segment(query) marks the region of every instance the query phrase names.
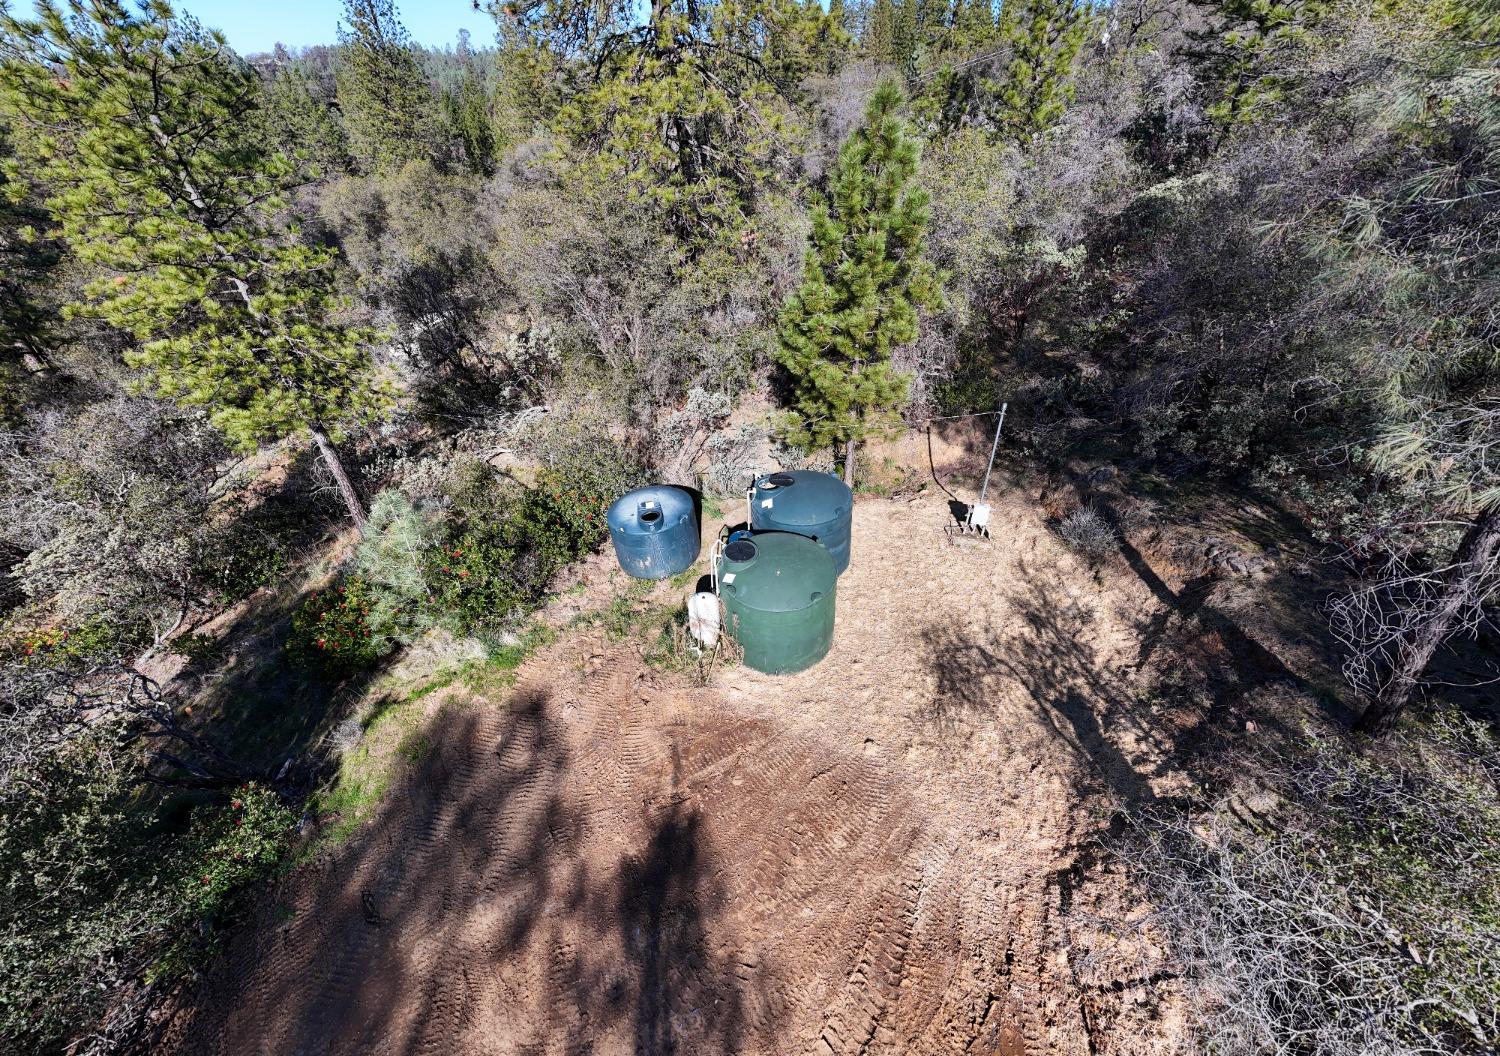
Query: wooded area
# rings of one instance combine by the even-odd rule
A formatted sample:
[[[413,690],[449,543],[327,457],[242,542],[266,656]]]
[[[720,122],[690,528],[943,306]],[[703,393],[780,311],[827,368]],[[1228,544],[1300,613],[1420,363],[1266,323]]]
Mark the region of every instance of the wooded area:
[[[1153,898],[1196,986],[1184,1053],[1488,1053],[1500,1044],[1500,710],[1456,697],[1440,664],[1457,647],[1495,670],[1500,572],[1500,2],[1482,0],[831,0],[490,3],[497,36],[440,50],[413,45],[391,0],[348,0],[330,45],[247,56],[164,0],[0,5],[0,905],[0,1040],[14,1053],[151,1052],[153,1014],[216,956],[262,888],[301,854],[339,754],[309,737],[400,651],[436,632],[479,643],[491,658],[522,655],[560,572],[604,543],[608,502],[646,479],[689,485],[732,506],[763,461],[836,470],[857,490],[879,476],[874,444],[1007,401],[1006,458],[1054,481],[1086,463],[1131,485],[1274,505],[1317,557],[1299,615],[1327,630],[1341,678],[1307,691],[1348,709],[1344,732],[1291,731],[1255,764],[1280,820],[1200,823],[1219,791],[1206,776],[1193,801],[1121,813],[1112,853]],[[1130,560],[1131,512],[1100,500],[1061,513],[1059,537],[1097,568]],[[222,713],[204,702],[215,692],[253,703]]]

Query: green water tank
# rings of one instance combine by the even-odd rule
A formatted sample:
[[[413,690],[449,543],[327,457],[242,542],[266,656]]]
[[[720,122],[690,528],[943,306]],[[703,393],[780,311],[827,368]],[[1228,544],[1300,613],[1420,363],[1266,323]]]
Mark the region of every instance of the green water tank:
[[[781,532],[766,532],[730,543],[724,550],[718,566],[719,592],[724,605],[727,632],[741,645],[746,666],[771,675],[804,670],[821,660],[832,644],[837,577],[836,562],[825,547],[805,536]]]

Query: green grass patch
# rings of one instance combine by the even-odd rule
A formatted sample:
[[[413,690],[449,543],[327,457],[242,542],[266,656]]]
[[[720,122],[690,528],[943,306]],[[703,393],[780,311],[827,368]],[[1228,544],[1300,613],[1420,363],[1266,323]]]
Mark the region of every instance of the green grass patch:
[[[455,668],[444,672],[413,690],[406,699],[410,702],[416,702],[436,692],[449,687],[460,677],[461,669]]]
[[[654,581],[630,579],[621,592],[613,597],[609,603],[601,609],[581,613],[570,622],[569,627],[601,627],[611,640],[619,640],[632,634],[638,617],[643,610],[643,602],[656,585]]]
[[[367,820],[386,795],[394,781],[406,767],[422,760],[430,748],[423,722],[425,709],[417,706],[409,699],[386,697],[376,704],[366,721],[364,732],[359,743],[341,755],[337,772],[329,787],[315,794],[311,805],[318,816],[334,814],[338,817],[324,829],[319,844],[343,842]]]
[[[493,659],[484,661],[472,661],[465,665],[459,675],[459,681],[469,692],[479,696],[488,697],[499,695],[515,685],[518,678],[516,671],[518,663],[508,663],[506,657],[497,662]]]

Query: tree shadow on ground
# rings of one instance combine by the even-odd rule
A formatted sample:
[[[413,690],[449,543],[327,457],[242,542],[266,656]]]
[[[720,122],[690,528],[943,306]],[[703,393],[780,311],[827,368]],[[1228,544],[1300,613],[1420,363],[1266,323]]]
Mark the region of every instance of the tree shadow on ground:
[[[1117,506],[1120,496],[1095,486],[1091,477],[1066,471],[1064,475],[1077,503],[1095,508],[1113,528],[1119,552],[1130,572],[1147,588],[1163,608],[1141,623],[1142,646],[1136,662],[1139,670],[1161,663],[1160,650],[1195,643],[1191,658],[1197,676],[1213,686],[1213,702],[1207,728],[1222,729],[1231,719],[1244,719],[1241,713],[1254,690],[1279,681],[1307,691],[1328,719],[1347,725],[1354,715],[1336,693],[1317,690],[1270,649],[1251,635],[1229,611],[1213,599],[1227,578],[1217,569],[1194,577],[1175,590],[1133,542]],[[1236,494],[1249,501],[1232,516],[1190,487],[1182,492],[1195,524],[1243,536],[1255,546],[1294,544],[1312,546],[1304,524],[1272,499],[1246,487]],[[1295,595],[1297,605],[1305,605],[1310,586],[1293,587],[1284,576],[1257,585],[1252,596],[1265,601],[1280,593]],[[1325,626],[1314,632],[1320,654],[1330,656],[1335,652]],[[1307,627],[1281,627],[1281,632],[1307,635]],[[1274,716],[1259,714],[1256,720],[1275,723]],[[1327,583],[1319,583],[1317,607]]]
[[[1156,800],[1149,780],[1160,770],[1131,759],[1110,734],[1111,727],[1125,722],[1156,756],[1170,747],[1162,733],[1141,720],[1087,636],[1093,614],[1059,588],[1021,565],[1024,589],[1015,602],[1027,631],[1003,641],[954,624],[933,624],[922,636],[937,683],[937,692],[927,718],[945,730],[978,722],[998,722],[1013,747],[1021,747],[1029,724],[1050,745],[1062,745],[1080,766],[1124,805],[1137,806]],[[1029,699],[1029,716],[1013,715],[1015,696],[1008,684],[1020,684]]]
[[[323,1053],[504,1051],[517,1053],[617,1051],[628,1043],[636,1054],[737,1053],[747,1037],[746,987],[732,960],[735,938],[715,931],[727,901],[705,820],[668,774],[645,775],[638,783],[645,799],[639,818],[587,809],[596,772],[573,754],[547,690],[517,689],[502,714],[481,703],[441,712],[428,729],[430,753],[374,820],[325,861],[302,868],[282,896],[297,909],[290,923],[270,904],[202,987],[184,1053]]]
[[[1252,688],[1270,681],[1303,682],[1280,657],[1245,631],[1233,618],[1210,602],[1215,588],[1223,580],[1218,574],[1210,573],[1195,577],[1174,591],[1129,539],[1119,534],[1119,548],[1131,570],[1163,605],[1163,611],[1148,622],[1136,660],[1136,667],[1145,667],[1167,639],[1167,622],[1174,618],[1195,624],[1223,644],[1227,662],[1224,690],[1214,694],[1214,708],[1208,719],[1220,724]]]
[[[927,717],[938,728],[950,731],[984,722],[996,726],[1009,738],[1023,738],[1041,730],[1049,742],[1062,745],[1123,807],[1140,808],[1158,801],[1153,782],[1174,772],[1200,779],[1214,764],[1215,749],[1237,732],[1248,714],[1270,734],[1290,735],[1282,718],[1254,707],[1249,698],[1255,690],[1278,683],[1300,686],[1302,682],[1282,661],[1211,604],[1214,580],[1205,576],[1174,592],[1132,545],[1121,542],[1126,562],[1162,605],[1162,611],[1141,622],[1142,634],[1134,660],[1105,653],[1095,642],[1095,609],[1067,591],[1059,580],[1021,562],[1013,605],[1024,631],[1001,640],[955,623],[934,624],[923,637],[938,687]],[[1031,709],[1031,724],[1016,721],[1014,684],[1023,688]],[[1177,633],[1169,635],[1168,621],[1177,622]]]

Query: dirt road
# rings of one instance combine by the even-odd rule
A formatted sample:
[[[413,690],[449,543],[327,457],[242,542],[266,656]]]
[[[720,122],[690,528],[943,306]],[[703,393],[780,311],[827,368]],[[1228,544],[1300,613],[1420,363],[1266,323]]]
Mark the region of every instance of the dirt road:
[[[1057,547],[1029,504],[1018,495],[998,503],[995,547],[963,551],[941,545],[938,500],[859,502],[852,565],[839,584],[837,636],[832,654],[811,671],[779,679],[731,668],[708,690],[646,667],[632,645],[574,633],[527,663],[506,700],[446,702],[432,720],[428,760],[333,860],[302,871],[204,982],[178,1052],[278,1056],[341,1054],[906,1054],[1148,1053],[1171,1031],[1172,994],[1151,972],[1149,943],[1102,952],[1097,918],[1137,913],[1121,887],[1083,870],[1080,854],[1115,805],[1165,794],[1175,783],[1165,734],[1135,714],[1127,690],[1152,594],[1129,578],[1102,585]]]

